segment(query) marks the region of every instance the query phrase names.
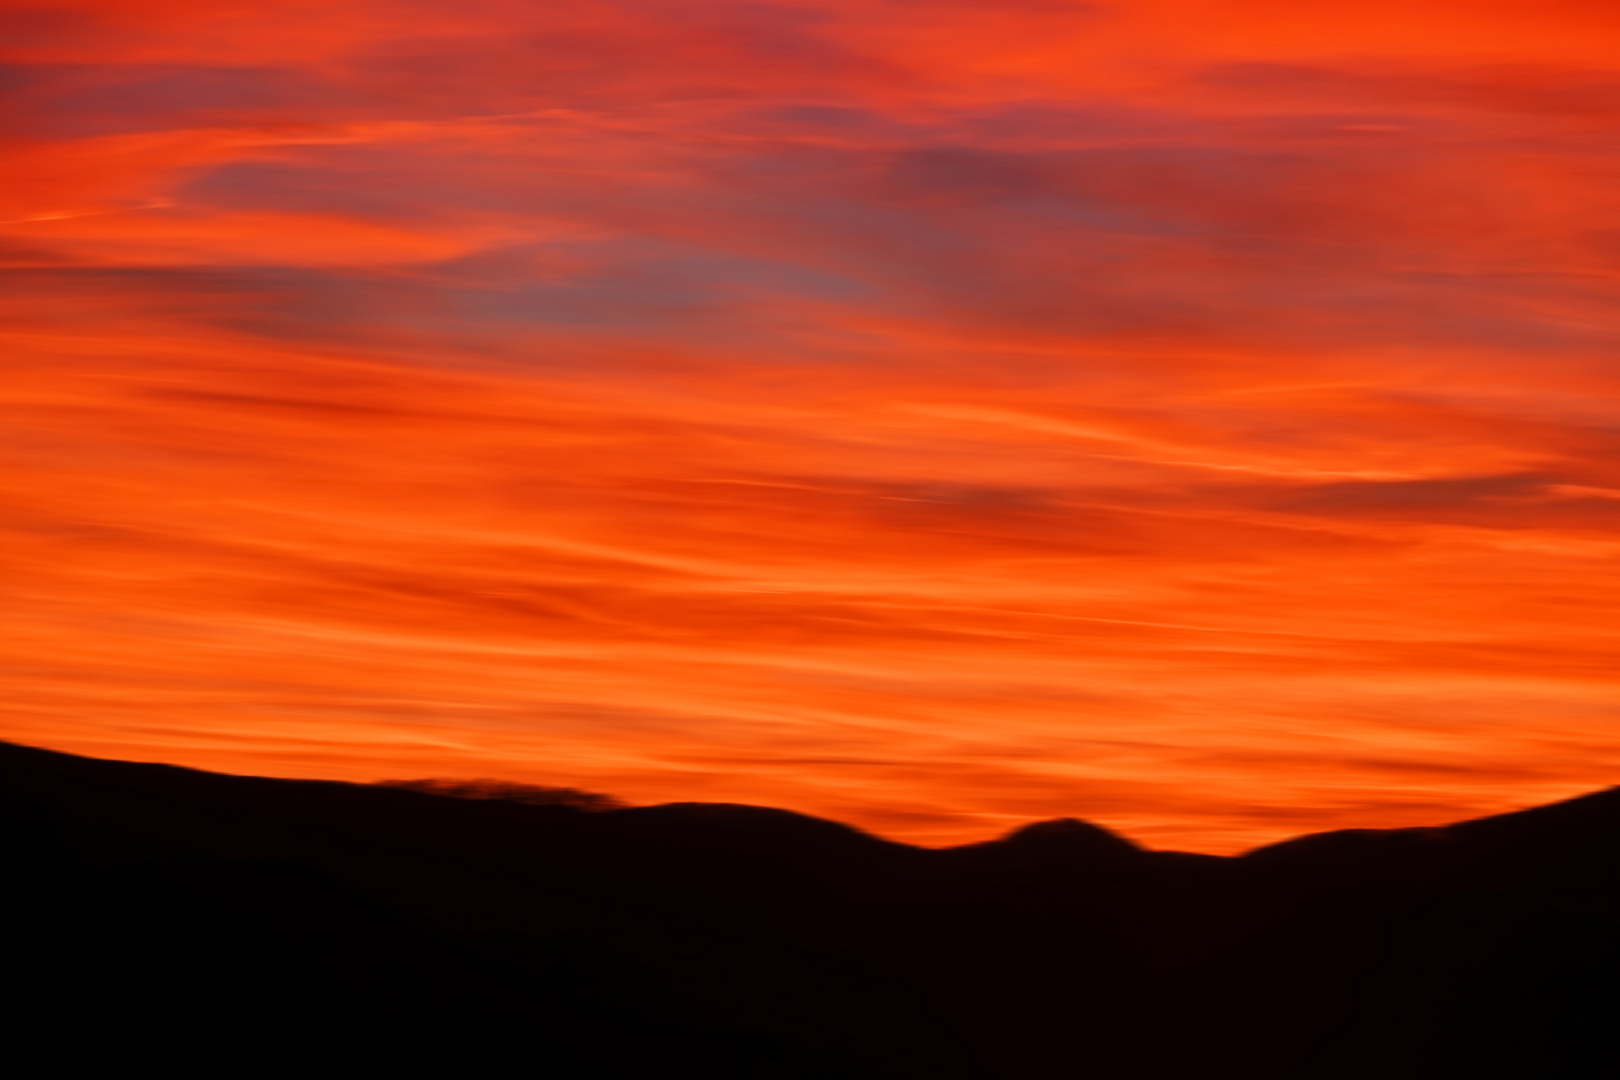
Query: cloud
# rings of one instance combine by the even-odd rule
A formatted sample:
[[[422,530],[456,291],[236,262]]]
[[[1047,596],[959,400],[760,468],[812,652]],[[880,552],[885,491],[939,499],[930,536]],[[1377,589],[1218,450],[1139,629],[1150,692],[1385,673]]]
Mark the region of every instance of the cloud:
[[[1560,797],[1612,781],[1615,512],[1615,155],[1598,135],[1618,104],[1607,6],[1379,1],[1328,14],[1283,3],[836,0],[692,5],[620,0],[552,4],[278,0],[220,9],[62,1],[35,5],[8,46],[18,112],[0,211],[13,451],[6,530],[23,573],[7,685],[14,738],[69,749],[251,772],[355,778],[470,775],[612,791],[636,802],[696,798],[784,805],[936,844],[981,839],[1031,817],[1088,816],[1157,844],[1226,851],[1309,828],[1427,824]]]

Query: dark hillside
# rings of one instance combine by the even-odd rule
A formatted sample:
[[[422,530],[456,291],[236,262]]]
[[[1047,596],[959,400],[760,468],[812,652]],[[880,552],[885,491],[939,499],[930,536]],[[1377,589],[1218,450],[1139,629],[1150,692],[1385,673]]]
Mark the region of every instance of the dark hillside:
[[[12,883],[6,891],[9,979],[23,993],[10,1038],[41,1080],[148,1072],[182,1080],[387,1077],[606,1080],[687,1075],[733,1080],[1134,1080],[1189,1077],[1252,1080],[1539,1080],[1620,1075],[1620,792],[1438,829],[1340,832],[1300,838],[1230,859],[1142,850],[1101,828],[1070,819],[1027,826],[996,842],[934,852],[884,841],[841,825],[779,810],[714,803],[610,809],[611,803],[536,805],[391,787],[225,776],[166,766],[102,761],[0,743],[0,815]]]

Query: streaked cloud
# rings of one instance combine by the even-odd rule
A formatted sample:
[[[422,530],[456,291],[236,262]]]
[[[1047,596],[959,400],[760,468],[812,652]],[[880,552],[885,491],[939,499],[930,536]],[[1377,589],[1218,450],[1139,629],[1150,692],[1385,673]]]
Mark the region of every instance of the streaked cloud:
[[[1333,13],[1272,0],[746,3],[269,0],[247,5],[41,3],[18,15],[8,51],[16,116],[0,206],[11,453],[5,526],[20,574],[10,621],[9,737],[59,748],[246,772],[359,778],[464,774],[604,790],[633,800],[714,799],[792,806],[931,844],[978,839],[1030,818],[1084,815],[1158,845],[1224,851],[1319,827],[1427,824],[1573,794],[1613,780],[1619,488],[1613,287],[1620,270],[1615,13],[1601,4],[1375,0]]]

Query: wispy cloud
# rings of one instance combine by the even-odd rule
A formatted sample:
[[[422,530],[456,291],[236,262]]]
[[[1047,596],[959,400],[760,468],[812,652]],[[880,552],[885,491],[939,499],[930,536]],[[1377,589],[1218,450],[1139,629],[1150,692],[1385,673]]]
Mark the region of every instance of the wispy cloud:
[[[1433,823],[1611,783],[1617,610],[1616,281],[1620,276],[1615,15],[1605,4],[1378,0],[1331,12],[1266,0],[735,3],[280,0],[223,7],[58,1],[19,16],[6,51],[17,117],[0,202],[12,454],[6,529],[18,562],[7,685],[11,737],[69,749],[289,776],[495,775],[649,799],[708,798],[792,806],[932,843],[980,838],[1024,818],[1080,814],[1162,844],[1226,850],[1314,827]]]

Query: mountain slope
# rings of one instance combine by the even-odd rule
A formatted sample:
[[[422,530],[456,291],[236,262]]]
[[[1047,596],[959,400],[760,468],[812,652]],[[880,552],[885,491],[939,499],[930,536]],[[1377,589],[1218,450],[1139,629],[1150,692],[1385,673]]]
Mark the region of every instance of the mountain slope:
[[[1188,1076],[1262,1080],[1549,1078],[1608,1075],[1616,1059],[1614,973],[1620,961],[1620,792],[1432,830],[1347,831],[1300,838],[1230,859],[1142,850],[1099,827],[1071,820],[1035,824],[990,843],[933,851],[888,842],[835,823],[759,807],[693,803],[601,811],[465,799],[387,787],[227,776],[165,766],[102,761],[0,743],[0,819],[14,884],[6,895],[12,981],[29,991],[16,1038],[47,1064],[31,1076],[72,1078],[150,1066],[176,1078],[472,1077],[616,1080],[678,1073],[737,1080],[1138,1080]]]

